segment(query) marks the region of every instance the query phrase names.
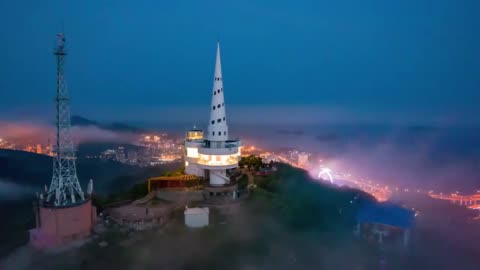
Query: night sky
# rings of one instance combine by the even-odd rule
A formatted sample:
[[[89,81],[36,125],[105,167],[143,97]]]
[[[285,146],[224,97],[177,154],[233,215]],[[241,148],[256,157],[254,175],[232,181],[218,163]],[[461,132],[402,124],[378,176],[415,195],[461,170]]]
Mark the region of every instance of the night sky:
[[[0,114],[3,119],[38,118],[53,114],[53,100],[55,88],[55,65],[53,53],[56,33],[62,30],[63,21],[69,52],[67,63],[67,81],[71,92],[73,113],[100,120],[121,120],[139,122],[207,121],[214,68],[216,40],[221,42],[227,113],[235,121],[294,122],[308,123],[327,122],[359,122],[458,125],[479,125],[480,56],[479,18],[480,0],[421,0],[253,1],[0,1]]]

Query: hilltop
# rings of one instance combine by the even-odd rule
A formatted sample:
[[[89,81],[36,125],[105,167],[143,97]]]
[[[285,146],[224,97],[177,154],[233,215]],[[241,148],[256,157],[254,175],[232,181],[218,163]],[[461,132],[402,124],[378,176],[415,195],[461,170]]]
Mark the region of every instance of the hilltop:
[[[279,170],[272,175],[265,177],[256,177],[257,187],[253,189],[249,197],[241,203],[224,208],[211,208],[210,227],[197,230],[190,230],[183,225],[183,210],[179,209],[167,224],[159,229],[140,232],[127,232],[113,228],[80,249],[71,250],[61,256],[55,256],[56,264],[52,265],[52,257],[38,258],[32,262],[41,269],[221,269],[227,264],[232,269],[299,269],[312,268],[331,269],[335,266],[339,269],[349,269],[356,264],[374,266],[377,258],[375,249],[368,249],[365,243],[356,239],[351,231],[357,207],[364,202],[374,200],[369,195],[355,189],[339,188],[314,182],[305,171],[300,170],[278,163]],[[108,241],[108,247],[102,248],[97,245],[101,241]],[[356,195],[359,199],[356,204],[349,203]],[[343,260],[346,251],[349,255],[349,260]]]

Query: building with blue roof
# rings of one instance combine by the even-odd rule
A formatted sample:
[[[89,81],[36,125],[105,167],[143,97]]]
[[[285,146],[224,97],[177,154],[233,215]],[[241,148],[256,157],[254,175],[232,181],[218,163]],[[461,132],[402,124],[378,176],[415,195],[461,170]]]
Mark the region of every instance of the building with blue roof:
[[[415,224],[415,211],[389,202],[383,203],[369,203],[360,208],[356,216],[356,220],[357,224],[355,232],[358,235],[363,235],[365,238],[370,237],[377,237],[380,244],[382,244],[385,237],[394,238],[400,234],[403,234],[403,245],[408,246],[411,231]]]

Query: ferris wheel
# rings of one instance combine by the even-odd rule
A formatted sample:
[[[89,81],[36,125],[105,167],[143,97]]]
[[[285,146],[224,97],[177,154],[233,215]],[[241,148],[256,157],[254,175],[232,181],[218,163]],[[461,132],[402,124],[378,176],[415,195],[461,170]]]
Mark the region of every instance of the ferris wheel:
[[[321,168],[317,176],[318,178],[326,181],[330,181],[332,183],[334,182],[333,175],[332,177],[331,169],[327,168],[328,167],[324,167],[322,168]]]

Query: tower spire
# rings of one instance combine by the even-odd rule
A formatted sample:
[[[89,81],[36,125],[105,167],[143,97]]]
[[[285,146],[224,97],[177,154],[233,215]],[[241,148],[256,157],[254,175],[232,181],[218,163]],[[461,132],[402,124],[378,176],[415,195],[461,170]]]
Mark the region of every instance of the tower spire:
[[[227,123],[225,106],[224,97],[223,81],[221,65],[220,47],[220,43],[217,41],[217,47],[215,68],[214,77],[213,89],[211,102],[210,113],[210,120],[208,128],[207,140],[212,141],[224,141],[228,140],[228,127]]]
[[[230,182],[230,169],[237,168],[241,155],[241,140],[229,140],[229,132],[227,123],[222,74],[220,45],[217,41],[215,68],[211,102],[210,109],[210,116],[207,133],[204,139],[200,141],[194,140],[189,135],[185,142],[186,154],[185,159],[186,173],[193,174],[208,179],[208,184],[205,185],[205,194],[209,194],[213,196],[220,194],[225,195],[227,192],[234,200],[237,195],[237,184]]]
[[[70,130],[71,123],[70,114],[70,100],[64,77],[64,67],[65,59],[67,54],[65,46],[66,39],[63,33],[57,34],[57,46],[54,52],[57,64],[56,77],[56,143],[54,147],[53,170],[53,174],[51,184],[47,196],[47,202],[51,202],[52,196],[54,197],[53,204],[57,206],[72,204],[76,202],[77,197],[84,201],[84,194],[80,186],[76,172],[75,157],[74,148]]]

